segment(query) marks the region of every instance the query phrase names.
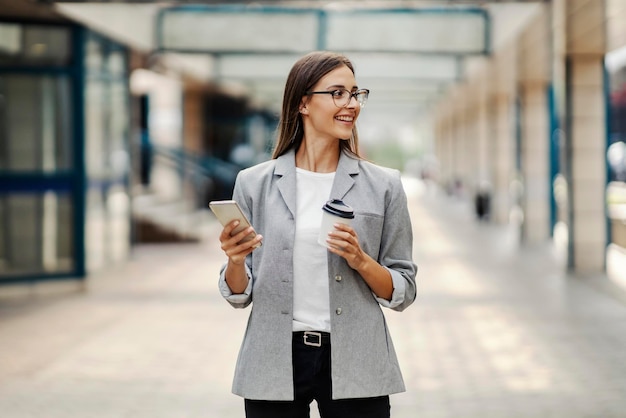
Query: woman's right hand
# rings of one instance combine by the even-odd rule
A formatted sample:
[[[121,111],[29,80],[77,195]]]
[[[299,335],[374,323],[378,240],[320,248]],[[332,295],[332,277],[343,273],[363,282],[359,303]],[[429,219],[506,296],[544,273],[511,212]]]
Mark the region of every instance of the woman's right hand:
[[[255,248],[259,246],[262,240],[262,236],[257,234],[254,238],[245,242],[241,242],[245,237],[254,232],[253,227],[247,228],[232,236],[231,235],[232,231],[239,225],[239,221],[235,220],[226,225],[223,229],[219,237],[221,244],[221,248],[228,257],[228,264],[224,273],[226,282],[233,294],[240,294],[244,292],[248,284],[248,279],[245,267],[245,259]]]
[[[239,225],[239,221],[234,220],[224,227],[219,237],[221,244],[221,248],[228,258],[230,263],[237,265],[243,265],[245,261],[246,256],[250,254],[254,249],[260,246],[263,237],[258,234],[252,239],[248,241],[242,242],[245,237],[255,232],[253,227],[251,226],[232,236],[231,235],[232,231]]]

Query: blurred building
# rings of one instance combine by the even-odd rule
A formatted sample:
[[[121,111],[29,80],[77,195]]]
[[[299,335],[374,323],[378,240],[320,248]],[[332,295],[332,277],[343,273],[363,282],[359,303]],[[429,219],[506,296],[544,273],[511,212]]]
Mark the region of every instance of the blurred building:
[[[359,128],[364,144],[399,143],[417,153],[406,167],[466,200],[481,199],[481,219],[517,227],[523,245],[554,241],[566,269],[579,273],[606,273],[626,284],[626,196],[625,129],[626,2],[619,0],[488,1],[482,0],[325,1],[321,0],[200,2],[0,0],[0,284],[84,276],[127,258],[136,242],[203,239],[201,225],[207,220],[206,203],[211,199],[229,197],[237,170],[269,158],[286,74],[297,57],[313,49],[329,49],[344,52],[355,62],[359,84],[372,90],[366,112],[361,115]]]

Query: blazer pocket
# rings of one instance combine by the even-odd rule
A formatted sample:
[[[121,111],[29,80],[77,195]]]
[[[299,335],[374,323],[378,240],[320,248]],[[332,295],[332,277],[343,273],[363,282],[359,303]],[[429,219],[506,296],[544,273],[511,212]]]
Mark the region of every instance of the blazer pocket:
[[[378,260],[379,252],[383,229],[384,219],[382,215],[369,212],[363,212],[361,213],[357,211],[353,222],[354,228],[359,238],[360,244],[362,249],[375,260]]]

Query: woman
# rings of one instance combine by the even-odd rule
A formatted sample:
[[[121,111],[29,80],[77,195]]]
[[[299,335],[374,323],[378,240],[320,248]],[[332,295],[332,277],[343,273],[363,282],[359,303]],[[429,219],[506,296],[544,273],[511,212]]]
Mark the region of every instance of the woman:
[[[412,230],[399,172],[375,166],[360,157],[355,123],[370,91],[357,88],[353,66],[345,56],[329,52],[312,52],[294,63],[286,82],[277,143],[272,160],[244,170],[237,177],[233,195],[253,226],[231,237],[236,221],[224,227],[219,239],[229,262],[221,270],[220,290],[230,304],[238,308],[253,305],[236,368],[232,392],[245,398],[246,418],[309,417],[309,405],[315,398],[323,418],[342,417],[377,418],[390,417],[389,394],[405,391],[396,356],[380,306],[402,311],[414,301],[416,267],[412,260]],[[317,243],[324,203],[331,199],[340,199],[355,210],[351,226],[338,223],[327,238],[329,249]],[[245,242],[240,241],[253,231],[258,233],[255,239]]]

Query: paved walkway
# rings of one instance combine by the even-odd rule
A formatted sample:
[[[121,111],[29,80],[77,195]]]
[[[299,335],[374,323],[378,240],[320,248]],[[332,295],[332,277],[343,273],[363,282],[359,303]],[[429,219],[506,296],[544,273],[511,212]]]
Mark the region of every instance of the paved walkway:
[[[404,313],[386,312],[409,391],[392,397],[393,418],[478,417],[482,418],[547,417],[625,417],[626,406],[626,302],[623,295],[604,285],[603,278],[579,278],[564,276],[550,246],[519,249],[511,229],[475,222],[468,208],[448,197],[411,195],[419,289],[418,302]],[[234,310],[223,301],[216,290],[217,271],[223,260],[216,241],[200,245],[146,246],[137,249],[131,262],[90,279],[85,292],[57,297],[39,296],[26,299],[0,299],[0,418],[242,418],[242,401],[230,393],[231,376],[249,310]]]

